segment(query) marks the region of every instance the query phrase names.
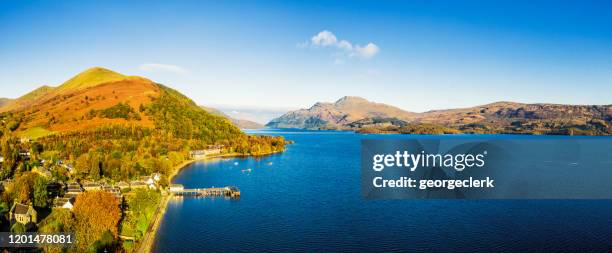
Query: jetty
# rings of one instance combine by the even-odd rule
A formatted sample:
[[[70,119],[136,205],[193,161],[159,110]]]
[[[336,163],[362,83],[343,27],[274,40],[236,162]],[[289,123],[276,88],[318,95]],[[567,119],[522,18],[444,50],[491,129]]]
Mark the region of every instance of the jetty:
[[[229,186],[218,188],[207,188],[185,189],[183,185],[177,184],[173,184],[169,186],[170,190],[170,193],[175,196],[181,196],[204,197],[221,197],[240,198],[240,191],[237,187],[233,186]]]

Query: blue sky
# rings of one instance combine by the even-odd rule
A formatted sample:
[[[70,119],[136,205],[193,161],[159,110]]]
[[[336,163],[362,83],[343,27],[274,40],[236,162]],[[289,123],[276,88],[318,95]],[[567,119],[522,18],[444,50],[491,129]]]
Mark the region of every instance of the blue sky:
[[[129,75],[140,75],[175,88],[204,105],[290,109],[308,107],[318,101],[334,101],[342,96],[353,95],[415,111],[471,106],[498,101],[537,102],[579,104],[612,104],[612,14],[610,2],[553,1],[343,1],[0,1],[0,97],[17,97],[43,84],[57,85],[79,72],[93,66],[101,66]]]

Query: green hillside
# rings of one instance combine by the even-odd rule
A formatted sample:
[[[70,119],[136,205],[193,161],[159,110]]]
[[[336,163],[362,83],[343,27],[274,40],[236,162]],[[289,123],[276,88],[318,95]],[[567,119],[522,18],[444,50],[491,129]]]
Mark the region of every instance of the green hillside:
[[[122,80],[128,77],[110,70],[98,67],[93,67],[75,76],[58,87],[58,91],[72,90],[89,88],[97,85],[103,83]]]

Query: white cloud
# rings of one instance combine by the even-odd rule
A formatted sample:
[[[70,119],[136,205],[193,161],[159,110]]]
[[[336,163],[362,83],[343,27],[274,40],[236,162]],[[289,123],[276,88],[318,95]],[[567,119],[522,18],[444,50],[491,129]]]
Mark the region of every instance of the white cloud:
[[[345,40],[340,40],[342,41],[338,42],[337,47],[341,49],[343,49],[349,51],[353,50],[353,47],[351,43]]]
[[[336,37],[332,32],[325,30],[319,33],[311,38],[311,41],[313,45],[327,46],[334,45],[338,42]]]
[[[337,50],[333,54],[335,58],[334,63],[336,64],[340,64],[344,62],[344,58],[348,58],[357,57],[363,59],[369,59],[380,53],[380,48],[376,44],[369,42],[366,46],[354,45],[350,42],[346,40],[339,40],[335,34],[328,30],[324,30],[311,37],[310,41],[303,42],[296,45],[300,48],[306,48],[310,46],[316,48],[323,48],[328,47]]]
[[[356,56],[366,59],[368,59],[374,57],[379,51],[380,50],[378,46],[372,43],[368,43],[365,47],[356,46],[354,51]]]
[[[167,72],[182,75],[186,74],[188,71],[181,67],[176,65],[165,64],[155,63],[147,63],[139,66],[139,69],[143,71],[150,72]]]

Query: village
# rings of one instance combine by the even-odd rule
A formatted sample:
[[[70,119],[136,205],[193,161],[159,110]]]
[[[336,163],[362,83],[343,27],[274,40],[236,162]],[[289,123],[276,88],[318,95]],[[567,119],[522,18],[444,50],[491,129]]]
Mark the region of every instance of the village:
[[[60,167],[71,175],[76,172],[72,165],[61,160],[50,161],[42,159],[35,161],[31,161],[30,152],[22,149],[19,153],[20,159],[27,161],[34,165],[30,171],[47,180],[46,188],[47,196],[52,210],[59,209],[72,210],[79,195],[88,192],[104,192],[112,194],[116,199],[123,217],[131,212],[130,207],[126,202],[125,195],[139,191],[148,191],[163,196],[216,196],[239,197],[240,193],[238,189],[234,187],[197,189],[185,189],[181,184],[169,184],[168,180],[162,182],[163,175],[159,171],[146,176],[140,176],[130,181],[120,181],[114,182],[105,178],[96,181],[87,179],[75,180],[59,180],[55,172]],[[26,231],[35,231],[38,224],[43,218],[32,204],[23,204],[15,201],[8,212],[8,218],[11,229],[15,223],[22,224]],[[190,160],[197,160],[204,159],[221,154],[223,149],[222,145],[209,145],[206,149],[189,151]],[[10,178],[0,181],[0,194],[13,188],[16,182]],[[134,236],[122,236],[123,239],[134,240]],[[0,156],[0,166],[5,157]]]

